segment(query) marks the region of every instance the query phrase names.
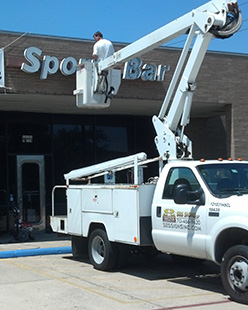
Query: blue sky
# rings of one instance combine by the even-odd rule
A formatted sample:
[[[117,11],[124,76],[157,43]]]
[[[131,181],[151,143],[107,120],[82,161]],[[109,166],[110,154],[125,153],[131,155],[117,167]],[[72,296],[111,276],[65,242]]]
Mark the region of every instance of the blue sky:
[[[103,1],[95,0],[94,1],[82,0],[0,0],[1,8],[0,30],[9,31],[16,31],[22,33],[27,32],[37,34],[87,39],[91,39],[94,32],[98,30],[102,31],[104,37],[109,39],[114,42],[121,42],[130,43],[158,28],[183,15],[207,2],[206,0],[175,0],[171,1],[167,0],[107,0]],[[248,54],[248,0],[239,0],[238,2],[242,11],[243,19],[243,25],[239,33],[226,40],[221,40],[213,39],[208,50],[240,53],[244,53]],[[181,46],[180,38],[170,46]]]

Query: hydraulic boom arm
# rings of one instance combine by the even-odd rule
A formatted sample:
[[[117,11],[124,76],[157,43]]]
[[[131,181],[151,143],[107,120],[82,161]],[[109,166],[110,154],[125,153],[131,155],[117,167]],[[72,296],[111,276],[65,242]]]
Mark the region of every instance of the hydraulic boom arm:
[[[111,56],[102,61],[97,64],[89,61],[81,61],[77,71],[77,89],[73,92],[77,97],[77,106],[101,107],[105,107],[109,106],[111,98],[117,93],[121,80],[121,75],[120,70],[113,69],[118,65],[154,49],[183,34],[188,34],[187,39],[165,97],[159,115],[153,117],[153,122],[157,135],[155,141],[159,154],[164,160],[181,158],[186,157],[191,158],[192,154],[192,149],[191,142],[184,133],[184,128],[189,122],[193,93],[196,88],[195,81],[210,42],[213,37],[220,38],[228,38],[241,28],[242,18],[236,0],[213,0],[188,13],[131,44],[116,52]]]

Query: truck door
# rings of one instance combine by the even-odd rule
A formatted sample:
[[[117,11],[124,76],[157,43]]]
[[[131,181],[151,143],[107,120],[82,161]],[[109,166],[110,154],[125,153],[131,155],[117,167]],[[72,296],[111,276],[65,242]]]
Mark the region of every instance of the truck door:
[[[206,221],[206,206],[197,204],[196,195],[193,193],[201,189],[200,185],[195,175],[192,170],[186,167],[174,167],[169,170],[161,196],[156,199],[155,205],[153,205],[153,212],[156,212],[153,216],[153,237],[156,247],[163,252],[172,253],[187,256],[205,257]],[[188,204],[177,204],[173,198],[173,190],[177,184],[187,184],[188,188]]]

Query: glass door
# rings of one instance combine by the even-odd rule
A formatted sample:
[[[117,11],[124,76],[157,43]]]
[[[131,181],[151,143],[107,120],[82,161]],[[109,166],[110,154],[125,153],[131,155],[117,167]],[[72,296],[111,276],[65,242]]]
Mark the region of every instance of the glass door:
[[[17,178],[18,200],[18,206],[20,210],[21,219],[26,222],[30,223],[34,226],[40,229],[45,229],[46,225],[45,220],[45,191],[44,164],[44,156],[40,155],[18,155],[17,158]]]

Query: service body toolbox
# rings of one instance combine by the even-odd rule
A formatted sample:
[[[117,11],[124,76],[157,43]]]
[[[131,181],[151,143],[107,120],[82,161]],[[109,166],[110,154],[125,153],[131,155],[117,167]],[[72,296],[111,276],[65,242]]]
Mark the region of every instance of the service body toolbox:
[[[114,241],[138,245],[148,245],[152,244],[151,235],[151,205],[155,188],[155,184],[143,184],[141,185],[71,185],[67,188],[67,216],[55,216],[51,217],[51,225],[53,230],[62,233],[87,237],[88,235],[91,222],[98,223],[105,223],[107,228],[107,233],[110,241]]]

